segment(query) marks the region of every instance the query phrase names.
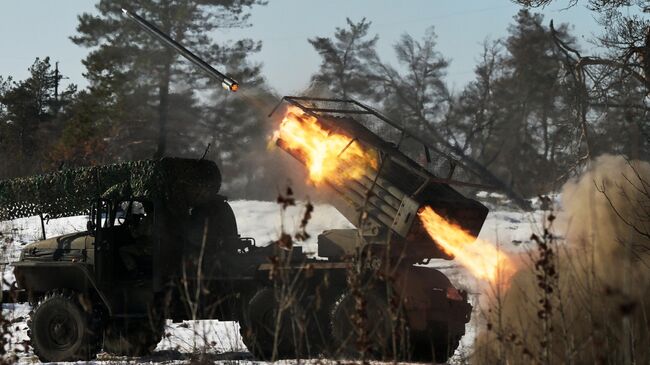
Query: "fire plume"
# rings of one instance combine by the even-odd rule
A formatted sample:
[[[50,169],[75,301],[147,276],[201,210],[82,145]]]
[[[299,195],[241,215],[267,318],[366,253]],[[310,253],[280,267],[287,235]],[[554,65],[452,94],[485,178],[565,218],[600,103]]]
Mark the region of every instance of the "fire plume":
[[[507,283],[515,270],[515,266],[510,257],[497,249],[494,244],[480,239],[476,239],[457,225],[448,221],[434,211],[431,207],[426,206],[419,213],[419,217],[426,231],[446,253],[454,255],[456,260],[470,271],[476,277],[495,283]]]
[[[315,117],[304,113],[298,108],[291,106],[285,115],[275,136],[275,140],[280,140],[284,148],[295,154],[299,155],[308,169],[310,180],[317,184],[326,179],[331,182],[340,183],[348,179],[359,178],[367,167],[377,168],[377,159],[373,152],[366,150],[353,139],[345,135],[326,130]]]
[[[309,180],[318,185],[325,180],[330,183],[341,185],[352,179],[358,179],[370,170],[378,170],[378,159],[374,151],[366,149],[351,137],[328,129],[314,116],[304,113],[301,109],[291,106],[287,111],[274,136],[274,141],[285,150],[303,162],[309,173]],[[457,261],[477,277],[495,283],[506,283],[514,271],[515,266],[509,257],[498,250],[493,243],[477,239],[459,226],[448,221],[427,205],[419,211],[419,218],[428,235],[447,253],[454,256]]]

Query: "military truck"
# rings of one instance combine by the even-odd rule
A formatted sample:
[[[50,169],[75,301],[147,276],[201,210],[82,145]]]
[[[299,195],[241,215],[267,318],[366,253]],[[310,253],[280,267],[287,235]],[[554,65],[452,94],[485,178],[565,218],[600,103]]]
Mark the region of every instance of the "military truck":
[[[13,264],[19,292],[5,293],[5,297],[29,302],[33,307],[29,322],[29,334],[34,351],[41,361],[72,361],[93,359],[100,350],[117,355],[138,356],[151,353],[163,336],[165,320],[215,319],[239,322],[244,343],[260,359],[321,356],[349,357],[359,355],[357,334],[366,337],[365,355],[374,357],[395,356],[399,358],[443,361],[455,350],[471,311],[466,294],[456,289],[443,274],[432,268],[413,266],[413,261],[395,262],[371,260],[355,275],[356,262],[332,247],[332,233],[318,237],[332,252],[324,257],[307,257],[299,247],[257,246],[254,239],[239,236],[235,217],[225,197],[218,194],[221,181],[220,169],[212,162],[203,160],[165,158],[158,160],[65,170],[49,174],[0,182],[0,221],[40,215],[44,220],[88,214],[87,231],[49,238],[24,246],[19,261]],[[371,319],[363,332],[359,332],[360,313]],[[385,257],[374,251],[375,258]]]
[[[101,349],[115,355],[138,356],[150,353],[162,338],[166,321],[213,319],[238,322],[244,344],[257,358],[268,359],[322,356],[341,358],[386,358],[402,360],[444,361],[456,350],[472,311],[466,293],[454,287],[447,277],[435,268],[421,266],[433,258],[452,258],[437,246],[434,237],[428,237],[414,215],[426,204],[476,237],[485,219],[487,208],[450,187],[451,179],[441,179],[406,155],[403,141],[419,137],[356,101],[288,97],[283,99],[318,119],[329,129],[341,131],[368,148],[376,149],[382,162],[379,168],[368,169],[362,178],[340,186],[329,184],[333,194],[332,204],[358,228],[350,230],[330,230],[318,235],[318,255],[306,255],[285,233],[270,245],[258,246],[254,239],[240,236],[235,217],[226,197],[219,195],[222,174],[213,161],[171,158],[65,170],[48,174],[0,182],[0,221],[39,215],[43,222],[55,218],[88,215],[87,231],[45,239],[26,246],[13,266],[18,289],[3,295],[3,300],[28,301],[33,307],[29,322],[29,333],[34,351],[42,361],[92,360]],[[149,32],[235,92],[240,87],[235,81],[222,74],[137,15],[123,11]],[[398,132],[397,141],[387,141],[371,130],[376,123],[364,124],[355,118],[376,117]],[[319,107],[317,103],[344,103],[345,108]]]

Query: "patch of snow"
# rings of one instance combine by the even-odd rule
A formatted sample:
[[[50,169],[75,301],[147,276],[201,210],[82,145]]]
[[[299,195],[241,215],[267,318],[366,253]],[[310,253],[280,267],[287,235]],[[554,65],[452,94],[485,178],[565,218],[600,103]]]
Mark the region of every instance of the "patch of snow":
[[[285,232],[290,234],[298,232],[304,215],[306,202],[299,202],[283,211],[280,205],[274,202],[258,201],[248,201],[241,200],[230,202],[236,217],[239,231],[242,236],[255,238],[258,246],[265,246],[279,238],[283,227]],[[355,227],[339,212],[333,206],[325,204],[314,204],[314,209],[312,217],[307,226],[307,232],[311,237],[304,242],[298,244],[308,253],[315,253],[317,249],[316,239],[323,230]]]
[[[215,361],[247,359],[246,350],[239,335],[239,327],[236,322],[206,321],[175,323],[168,321],[163,341],[159,344],[153,357],[138,360],[144,362],[187,363],[191,354],[207,349],[216,356]],[[230,202],[238,222],[238,230],[242,236],[254,238],[260,246],[266,245],[278,238],[283,229],[288,233],[298,232],[305,209],[305,202],[300,202],[284,211],[274,202],[236,200]],[[543,211],[525,213],[501,208],[490,212],[478,237],[494,243],[507,252],[520,255],[531,247],[530,235],[538,232],[541,223],[545,218]],[[483,299],[485,284],[472,277],[464,268],[457,265],[454,261],[432,260],[429,265],[437,268],[446,274],[455,285],[468,290],[475,309],[460,347],[450,363],[464,363],[464,357],[471,352],[472,344],[481,325],[480,304]],[[20,250],[25,244],[41,239],[41,224],[38,216],[0,223],[1,262],[12,262],[19,258]],[[19,352],[19,363],[33,363],[37,360],[30,348],[23,352],[23,341],[27,340],[27,319],[30,307],[24,304],[2,306],[2,316],[12,321],[13,337],[4,347],[10,352]],[[354,228],[351,223],[332,206],[325,204],[316,204],[307,228],[310,238],[301,244],[306,252],[316,252],[316,238],[323,230],[341,228]],[[52,220],[46,226],[46,233],[48,237],[85,230],[87,217],[82,216]],[[129,361],[125,357],[118,360],[103,353],[97,363]],[[10,283],[15,280],[9,267],[3,270],[4,280]]]
[[[484,199],[488,198],[499,199],[506,199],[506,197],[504,194],[493,192],[484,191],[480,191],[475,194],[476,198]]]
[[[172,350],[184,353],[192,353],[200,351],[207,348],[220,353],[229,352],[246,352],[247,350],[241,339],[239,332],[239,324],[235,322],[226,322],[214,320],[202,320],[200,321],[185,321],[181,323],[173,323],[168,320],[165,332],[165,338],[161,341],[156,349],[157,351]]]

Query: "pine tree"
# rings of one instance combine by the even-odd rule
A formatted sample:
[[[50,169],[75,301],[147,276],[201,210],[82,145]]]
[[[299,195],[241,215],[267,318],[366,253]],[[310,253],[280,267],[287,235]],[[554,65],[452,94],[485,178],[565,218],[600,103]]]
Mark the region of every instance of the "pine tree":
[[[188,1],[164,0],[113,1],[101,0],[97,6],[100,17],[86,13],[79,16],[78,35],[71,38],[75,43],[93,49],[84,62],[91,87],[105,90],[122,113],[121,134],[128,135],[127,141],[133,143],[129,152],[125,152],[127,158],[160,157],[169,154],[170,125],[181,123],[171,119],[183,117],[199,118],[196,108],[197,96],[193,89],[201,86],[205,76],[199,70],[185,62],[172,50],[164,46],[122,15],[122,7],[128,8],[154,23],[164,32],[211,63],[215,63],[215,56],[221,57],[220,64],[229,63],[229,45],[215,43],[208,35],[217,29],[247,27],[248,11],[258,0],[194,0]],[[208,82],[208,87],[218,86]],[[191,119],[183,122],[193,124]]]
[[[105,97],[92,90],[83,90],[76,94],[74,99],[60,114],[62,128],[57,139],[53,141],[43,162],[52,169],[97,165],[112,162],[114,156],[108,148],[108,141],[116,133],[110,129],[114,119],[114,115],[111,104],[106,102]]]
[[[528,195],[536,195],[554,189],[553,183],[563,175],[570,160],[574,159],[568,146],[576,135],[572,85],[564,82],[563,76],[566,72],[559,51],[555,45],[549,28],[543,25],[543,15],[533,14],[526,10],[521,10],[515,17],[515,23],[509,27],[509,35],[504,42],[507,54],[504,58],[504,77],[497,81],[496,97],[502,112],[497,124],[497,131],[487,153],[494,162],[514,187]],[[567,41],[574,43],[568,32],[568,26],[564,25],[557,29]]]
[[[552,190],[579,155],[574,142],[579,137],[575,108],[575,86],[564,77],[566,71],[562,56],[553,41],[550,29],[543,25],[543,16],[523,9],[515,16],[507,37],[486,47],[481,61],[475,71],[476,77],[454,101],[451,114],[446,126],[450,133],[468,153],[506,182],[509,187],[527,196],[532,196]],[[557,29],[567,41],[573,42],[566,24]]]
[[[398,42],[393,46],[400,66],[395,68],[376,57],[372,60],[373,72],[374,77],[381,83],[384,97],[381,102],[384,111],[407,127],[414,131],[424,131],[432,128],[441,120],[446,108],[449,95],[444,79],[449,62],[436,49],[437,37],[432,26],[426,32],[421,41],[416,40],[410,35],[404,34]]]
[[[489,170],[478,160],[467,154],[462,145],[450,138],[444,127],[450,111],[452,98],[445,84],[444,77],[449,62],[436,50],[436,35],[431,27],[420,41],[405,33],[394,47],[399,64],[396,68],[382,60],[374,51],[375,38],[366,52],[358,52],[360,66],[365,68],[356,73],[363,74],[367,83],[363,94],[357,93],[356,97],[361,97],[361,101],[370,101],[392,119],[405,126],[421,139],[427,140],[429,146],[435,146],[436,155],[429,149],[423,148],[422,143],[412,138],[401,140],[400,135],[396,130],[385,125],[368,126],[385,139],[396,144],[401,141],[400,148],[414,159],[426,165],[438,175],[447,176],[450,171],[450,158],[461,162],[465,171],[469,171],[481,182],[501,189],[519,205],[528,209],[528,205],[523,199],[511,186]],[[335,52],[320,52],[323,59],[319,73],[315,75],[314,79],[330,77],[326,80],[332,80],[336,73],[343,47],[337,47]],[[350,73],[337,73],[342,81],[336,82],[343,86]],[[337,29],[337,34],[351,34],[354,32]],[[333,48],[320,45],[319,50],[329,50]],[[361,35],[365,36],[368,30],[365,26]]]
[[[375,55],[375,47],[378,37],[369,37],[368,33],[371,23],[364,18],[356,23],[347,18],[347,28],[337,27],[333,39],[328,37],[316,37],[308,40],[314,48],[318,52],[322,59],[319,71],[312,77],[312,81],[326,85],[334,96],[341,98],[367,98],[373,95],[371,76],[368,72],[368,60]]]
[[[63,77],[55,71],[50,63],[50,58],[41,59],[37,58],[29,69],[30,75],[27,79],[20,81],[7,80],[0,83],[0,123],[1,127],[0,136],[1,152],[4,156],[4,163],[2,174],[6,177],[20,176],[43,171],[46,165],[42,163],[49,152],[49,148],[56,140],[61,127],[59,111],[66,108],[74,99],[76,92],[76,85],[71,85],[57,93],[59,83]]]
[[[496,122],[502,112],[501,106],[497,104],[495,93],[498,80],[504,76],[505,69],[503,63],[503,48],[500,41],[490,41],[486,40],[483,45],[483,50],[479,62],[475,68],[475,80],[471,81],[458,95],[453,96],[449,112],[441,126],[447,138],[454,141],[465,153],[480,161],[484,162],[486,166],[491,166],[491,161],[485,157],[486,142],[492,139],[495,132]]]

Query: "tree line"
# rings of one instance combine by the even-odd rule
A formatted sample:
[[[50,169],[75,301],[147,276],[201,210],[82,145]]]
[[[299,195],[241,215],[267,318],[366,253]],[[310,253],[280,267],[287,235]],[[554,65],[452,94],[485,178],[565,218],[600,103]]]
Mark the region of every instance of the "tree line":
[[[393,46],[398,64],[390,64],[377,54],[376,47],[381,40],[373,34],[372,23],[362,19],[333,30],[333,34],[308,39],[322,61],[312,77],[312,86],[305,94],[353,98],[370,105],[431,141],[441,154],[432,158],[427,151],[413,149],[411,156],[437,170],[458,163],[457,178],[496,186],[514,196],[528,197],[554,190],[592,158],[604,153],[622,154],[631,158],[648,159],[648,86],[643,68],[634,69],[645,60],[634,53],[623,59],[624,49],[650,50],[649,24],[643,17],[635,19],[639,35],[609,21],[600,44],[605,53],[599,57],[584,56],[569,24],[554,25],[525,7],[514,16],[504,38],[485,42],[474,71],[474,79],[459,92],[449,91],[446,72],[451,61],[437,50],[435,29],[431,28],[419,39],[405,33]],[[248,27],[251,8],[265,5],[255,0],[204,1],[140,0],[127,5],[251,90],[243,95],[228,93],[121,15],[121,2],[102,0],[97,3],[98,14],[81,14],[73,42],[91,50],[84,62],[89,86],[82,90],[73,85],[61,89],[62,76],[47,57],[35,61],[26,80],[0,79],[0,178],[10,178],[71,167],[167,156],[206,158],[216,161],[224,171],[225,193],[234,198],[274,199],[276,186],[296,175],[289,161],[265,149],[272,126],[266,115],[279,98],[262,77],[262,66],[249,58],[263,46],[251,38],[218,43],[208,35],[216,29]]]

